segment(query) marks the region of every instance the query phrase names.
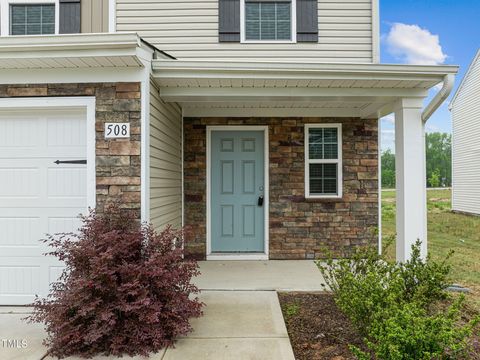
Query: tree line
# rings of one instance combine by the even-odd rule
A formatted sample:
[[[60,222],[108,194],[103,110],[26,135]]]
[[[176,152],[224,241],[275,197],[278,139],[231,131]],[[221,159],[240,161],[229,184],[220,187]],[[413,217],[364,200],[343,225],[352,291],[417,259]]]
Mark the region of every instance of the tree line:
[[[452,167],[451,152],[451,134],[436,132],[426,134],[426,149],[427,187],[450,187],[452,182],[452,177],[451,172]],[[389,149],[382,152],[381,160],[382,170],[382,188],[395,188],[395,154]]]

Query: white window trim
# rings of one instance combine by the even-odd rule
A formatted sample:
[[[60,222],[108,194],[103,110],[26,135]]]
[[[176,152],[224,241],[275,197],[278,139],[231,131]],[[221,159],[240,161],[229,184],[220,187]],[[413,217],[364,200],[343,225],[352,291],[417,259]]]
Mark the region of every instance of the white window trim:
[[[342,143],[342,124],[338,123],[318,123],[316,124],[306,124],[304,133],[305,139],[305,198],[310,199],[329,199],[342,198],[343,194],[343,166]],[[309,130],[316,128],[337,128],[338,144],[338,159],[323,159],[309,160]],[[332,194],[310,195],[310,169],[309,164],[338,164],[337,185],[337,194]]]
[[[55,34],[59,34],[59,0],[0,0],[0,36],[10,36],[10,5],[16,5],[14,4],[24,5],[47,4],[55,4]],[[35,36],[33,35],[18,35],[21,36]],[[38,36],[47,36],[45,35],[35,35]]]
[[[116,0],[109,0],[109,24],[108,28],[110,33],[112,33],[116,32]]]
[[[246,0],[240,0],[240,25],[241,43],[250,43],[254,44],[256,43],[263,44],[267,43],[276,44],[285,44],[296,43],[297,41],[296,36],[297,38],[296,10],[297,6],[296,5],[296,0],[290,0],[291,4],[291,40],[247,40],[245,35],[245,4]]]

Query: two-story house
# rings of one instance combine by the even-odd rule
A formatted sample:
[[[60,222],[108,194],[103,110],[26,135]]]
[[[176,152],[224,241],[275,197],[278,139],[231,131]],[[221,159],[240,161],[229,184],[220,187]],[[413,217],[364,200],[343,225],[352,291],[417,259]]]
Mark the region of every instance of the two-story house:
[[[380,227],[379,118],[394,112],[396,127],[398,260],[407,259],[411,244],[420,238],[426,250],[426,225],[424,123],[449,94],[457,66],[379,65],[379,0],[182,0],[178,1],[156,0],[0,0],[0,304],[22,304],[30,302],[35,294],[46,295],[49,283],[61,272],[61,264],[41,254],[46,250],[38,240],[46,234],[74,230],[78,225],[77,214],[95,206],[101,212],[106,204],[116,201],[159,229],[168,224],[189,226],[193,230],[185,240],[186,255],[201,259],[321,259],[327,249],[343,257],[359,246],[381,244],[374,230]],[[424,108],[423,102],[429,89],[443,82],[439,95]]]

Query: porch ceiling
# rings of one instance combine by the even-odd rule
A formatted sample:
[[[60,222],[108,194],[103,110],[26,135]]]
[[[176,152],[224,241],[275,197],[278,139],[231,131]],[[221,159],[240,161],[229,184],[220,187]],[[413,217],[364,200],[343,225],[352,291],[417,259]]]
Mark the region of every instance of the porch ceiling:
[[[182,105],[185,116],[274,116],[275,114],[311,116],[346,116],[367,118],[383,116],[391,112],[395,101],[401,98],[425,98],[429,89],[443,81],[445,74],[455,74],[458,68],[454,66],[418,66],[363,64],[334,64],[245,62],[191,61],[165,60],[153,60],[153,76],[159,86],[161,97],[168,102],[176,102]]]

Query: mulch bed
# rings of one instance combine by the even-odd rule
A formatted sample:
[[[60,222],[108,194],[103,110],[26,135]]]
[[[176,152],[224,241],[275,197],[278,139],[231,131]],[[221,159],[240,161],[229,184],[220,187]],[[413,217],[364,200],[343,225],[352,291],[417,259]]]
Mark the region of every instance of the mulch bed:
[[[327,293],[279,293],[280,302],[296,360],[338,360],[355,359],[348,347],[351,344],[366,350],[362,338],[354,328],[350,321],[338,308],[335,303],[332,295]],[[294,315],[287,315],[288,310],[295,312]]]
[[[339,310],[334,301],[332,294],[328,293],[298,293],[290,292],[278,294],[284,317],[296,360],[346,360],[355,359],[348,347],[352,344],[367,352],[362,338],[347,317]],[[480,359],[480,335],[477,330],[469,342],[474,346],[466,359],[473,360]],[[463,321],[467,322],[479,312],[468,306],[464,312]],[[446,301],[441,306],[447,306],[451,301]]]

